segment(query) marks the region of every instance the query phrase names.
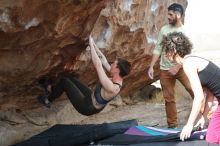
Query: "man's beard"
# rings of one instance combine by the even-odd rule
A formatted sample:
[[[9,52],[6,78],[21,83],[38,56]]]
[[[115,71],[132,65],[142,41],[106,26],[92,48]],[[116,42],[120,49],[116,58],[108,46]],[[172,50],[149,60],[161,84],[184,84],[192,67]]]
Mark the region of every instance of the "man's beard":
[[[177,21],[176,17],[175,19],[171,20],[173,21],[169,20],[168,19],[169,23],[169,24],[174,25],[176,25]]]

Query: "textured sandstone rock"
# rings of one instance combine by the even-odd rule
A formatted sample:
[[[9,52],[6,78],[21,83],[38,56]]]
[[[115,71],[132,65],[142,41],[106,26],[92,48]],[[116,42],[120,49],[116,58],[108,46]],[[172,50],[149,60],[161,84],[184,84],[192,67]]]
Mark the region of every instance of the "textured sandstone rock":
[[[87,45],[85,40],[91,32],[98,45],[110,60],[118,56],[125,57],[131,62],[133,66],[131,75],[127,77],[125,84],[126,88],[123,90],[122,95],[128,95],[137,89],[152,82],[146,75],[146,71],[151,57],[151,49],[154,47],[159,29],[166,21],[166,12],[167,6],[173,1],[151,0],[91,0],[56,0],[52,1],[48,0],[41,1],[37,0],[20,0],[16,1],[10,0],[2,0],[0,3],[0,79],[0,86],[1,96],[18,95],[31,95],[36,93],[35,89],[37,80],[43,77],[48,77],[53,78],[63,72],[74,72],[80,75],[80,79],[89,85],[93,84],[96,79],[96,75],[91,64],[89,53],[86,49]],[[155,80],[158,79],[158,68],[156,68]],[[182,0],[181,3],[186,4],[185,0]]]

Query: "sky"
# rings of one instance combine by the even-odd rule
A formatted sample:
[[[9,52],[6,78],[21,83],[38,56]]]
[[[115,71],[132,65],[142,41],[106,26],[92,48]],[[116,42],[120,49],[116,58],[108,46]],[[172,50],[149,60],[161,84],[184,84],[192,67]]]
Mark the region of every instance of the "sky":
[[[219,57],[220,51],[220,0],[188,0],[188,5],[185,14],[185,22],[184,24],[186,28],[187,35],[191,40],[193,43],[194,48],[193,50],[194,54],[208,59],[214,62],[218,65],[220,66],[220,55]]]
[[[220,0],[188,0],[188,6],[186,10],[185,25],[188,30],[192,32],[196,32],[215,33],[220,33]]]

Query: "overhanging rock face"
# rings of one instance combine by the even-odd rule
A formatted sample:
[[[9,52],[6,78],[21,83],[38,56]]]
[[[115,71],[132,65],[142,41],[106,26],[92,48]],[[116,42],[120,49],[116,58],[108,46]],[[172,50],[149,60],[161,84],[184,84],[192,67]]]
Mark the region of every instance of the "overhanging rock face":
[[[150,80],[147,75],[147,69],[150,63],[152,50],[156,42],[158,33],[162,25],[166,24],[167,18],[167,5],[177,1],[151,0],[52,0],[1,0],[0,3],[0,96],[1,100],[6,99],[11,96],[15,98],[20,95],[37,95],[39,92],[37,81],[42,78],[54,78],[65,72],[71,72],[78,75],[79,79],[86,84],[90,86],[94,86],[97,76],[95,71],[91,63],[90,54],[86,49],[88,44],[87,38],[91,33],[98,46],[110,61],[117,57],[123,57],[129,60],[132,64],[132,73],[126,78],[123,89],[121,93],[124,97],[130,95],[138,89],[153,82],[158,79],[158,75],[159,71],[158,64],[155,68],[155,80]],[[186,6],[186,0],[179,0],[178,2]]]

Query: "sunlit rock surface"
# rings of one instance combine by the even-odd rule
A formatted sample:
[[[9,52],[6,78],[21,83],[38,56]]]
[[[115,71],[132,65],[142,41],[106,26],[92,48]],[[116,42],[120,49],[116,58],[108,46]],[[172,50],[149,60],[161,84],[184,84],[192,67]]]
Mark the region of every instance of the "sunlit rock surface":
[[[147,75],[147,69],[151,59],[151,52],[157,40],[157,36],[160,29],[167,21],[167,6],[174,2],[178,2],[186,6],[187,4],[186,0],[170,0],[166,1],[162,0],[52,0],[1,0],[0,3],[0,106],[0,118],[4,128],[8,126],[9,136],[18,135],[19,127],[24,130],[28,131],[33,135],[35,130],[40,128],[33,127],[33,129],[23,128],[24,125],[30,125],[34,123],[31,118],[26,117],[34,117],[38,113],[35,119],[35,126],[41,125],[36,122],[48,120],[50,125],[57,123],[68,123],[81,121],[74,118],[62,119],[63,115],[73,113],[58,108],[58,115],[52,116],[41,116],[38,112],[40,106],[36,101],[35,97],[42,92],[37,82],[39,79],[46,78],[53,79],[67,72],[72,73],[78,77],[81,81],[91,87],[94,87],[97,77],[95,70],[91,63],[90,53],[87,48],[89,34],[92,34],[93,38],[100,49],[107,57],[111,61],[116,57],[123,57],[129,60],[132,64],[132,70],[130,75],[125,80],[121,94],[122,97],[132,96],[134,92],[158,79],[159,71],[158,63],[155,69],[155,76],[154,80],[150,80]],[[20,134],[15,140],[1,139],[4,144],[8,144],[17,140],[20,140],[31,135]],[[37,113],[30,114],[33,109],[38,109]],[[65,97],[59,102],[67,102]],[[65,105],[63,108],[69,109]]]

